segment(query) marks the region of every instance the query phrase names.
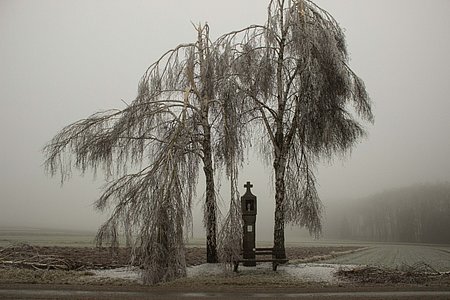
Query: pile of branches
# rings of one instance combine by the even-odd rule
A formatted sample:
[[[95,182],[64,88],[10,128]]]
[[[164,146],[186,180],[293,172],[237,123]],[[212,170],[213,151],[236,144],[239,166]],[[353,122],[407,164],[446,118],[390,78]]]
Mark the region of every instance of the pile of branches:
[[[419,262],[413,265],[407,265],[405,264],[398,268],[394,269],[375,266],[365,266],[352,269],[342,269],[337,272],[337,276],[354,282],[366,284],[420,284],[418,285],[429,283],[450,283],[450,272],[439,272],[429,265],[423,262]]]
[[[39,253],[37,248],[31,245],[20,243],[22,244],[15,244],[2,249],[0,249],[0,268],[10,267],[21,268],[25,268],[39,270],[81,270],[85,267],[82,263],[53,255],[43,255]]]

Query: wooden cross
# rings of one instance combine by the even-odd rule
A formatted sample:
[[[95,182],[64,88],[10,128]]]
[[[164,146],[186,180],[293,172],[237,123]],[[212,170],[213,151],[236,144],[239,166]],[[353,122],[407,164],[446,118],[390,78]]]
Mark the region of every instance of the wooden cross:
[[[247,182],[244,186],[246,189],[247,187],[247,192],[251,192],[250,189],[254,186],[249,182]]]

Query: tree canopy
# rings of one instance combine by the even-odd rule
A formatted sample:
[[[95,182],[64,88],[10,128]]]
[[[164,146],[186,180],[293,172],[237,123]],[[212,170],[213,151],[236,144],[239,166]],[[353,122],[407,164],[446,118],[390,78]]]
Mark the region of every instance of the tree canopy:
[[[110,181],[95,206],[102,211],[112,207],[111,216],[99,230],[97,238],[100,245],[104,242],[118,247],[118,236],[122,229],[126,232],[127,243],[133,247],[133,263],[143,267],[145,282],[153,283],[183,276],[185,271],[184,248],[185,228],[189,228],[191,221],[191,207],[196,188],[200,165],[202,163],[206,181],[204,221],[207,233],[207,262],[217,262],[217,216],[216,191],[214,181],[214,167],[219,168],[223,166],[231,182],[232,208],[237,202],[237,165],[243,158],[243,139],[245,135],[239,123],[240,111],[243,106],[238,97],[234,96],[236,89],[223,80],[226,66],[209,38],[209,29],[207,25],[197,27],[198,37],[196,43],[180,45],[166,53],[147,69],[140,82],[136,99],[124,109],[101,112],[69,125],[56,135],[44,149],[47,159],[45,164],[50,174],[55,175],[59,170],[63,181],[70,175],[72,165],[84,172],[89,169],[102,170]],[[240,224],[240,215],[231,214],[226,218],[230,224]],[[221,236],[226,239],[233,231],[223,230]]]
[[[139,84],[137,98],[123,109],[101,112],[69,125],[54,137],[44,149],[47,168],[51,175],[61,172],[62,182],[70,176],[72,166],[84,172],[90,169],[104,172],[109,181],[96,205],[101,210],[111,209],[111,215],[98,232],[97,240],[118,247],[118,235],[122,231],[126,232],[127,242],[132,248],[134,263],[142,267],[145,283],[155,283],[185,275],[184,239],[191,222],[191,207],[201,166],[205,176],[204,220],[206,231],[207,262],[232,261],[240,254],[242,225],[237,184],[239,167],[247,147],[251,144],[250,136],[257,140],[264,160],[273,165],[275,184],[275,212],[274,245],[277,258],[284,258],[284,227],[287,222],[307,227],[311,233],[319,234],[321,230],[321,204],[315,185],[314,167],[319,159],[348,151],[366,132],[354,116],[373,122],[369,97],[362,81],[349,67],[344,35],[337,22],[324,10],[307,0],[270,0],[266,24],[252,26],[223,35],[214,42],[210,40],[208,25],[195,27],[198,34],[196,42],[180,45],[167,52],[147,69]],[[221,167],[230,181],[230,209],[219,231],[214,175]]]
[[[343,31],[331,15],[310,1],[305,0],[272,0],[269,4],[267,21],[265,25],[256,25],[224,35],[219,42],[230,58],[232,74],[229,78],[238,87],[240,100],[251,103],[252,109],[248,111],[254,121],[251,126],[260,125],[254,133],[260,142],[260,152],[274,167],[276,209],[275,214],[274,244],[280,258],[285,258],[284,243],[284,226],[286,222],[306,227],[314,234],[321,233],[321,203],[315,186],[314,165],[323,157],[329,158],[338,153],[346,153],[366,132],[354,116],[359,116],[362,120],[373,121],[370,100],[363,82],[348,66],[348,55]]]

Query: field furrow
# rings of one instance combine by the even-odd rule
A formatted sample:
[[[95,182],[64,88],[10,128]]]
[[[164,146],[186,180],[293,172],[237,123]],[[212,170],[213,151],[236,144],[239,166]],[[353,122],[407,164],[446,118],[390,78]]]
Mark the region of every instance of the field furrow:
[[[331,259],[326,261],[327,263],[346,264],[372,265],[393,268],[398,268],[410,266],[414,266],[418,264],[426,264],[437,271],[444,272],[450,271],[450,254],[449,249],[442,247],[443,246],[438,247],[422,245],[375,245],[368,249],[355,253]]]

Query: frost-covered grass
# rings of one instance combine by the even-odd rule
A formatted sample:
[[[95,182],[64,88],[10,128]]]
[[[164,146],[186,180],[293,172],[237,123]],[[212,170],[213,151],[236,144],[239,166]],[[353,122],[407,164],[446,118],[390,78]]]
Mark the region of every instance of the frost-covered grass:
[[[54,246],[77,247],[95,247],[95,240],[96,232],[69,230],[47,229],[35,228],[28,228],[0,227],[0,247],[6,247],[12,244],[23,243],[40,246]],[[204,239],[199,238],[195,239],[191,239],[186,246],[193,247],[204,246],[206,242]],[[125,238],[119,238],[121,244],[125,244]]]
[[[95,238],[95,232],[85,232],[61,230],[43,229],[17,228],[0,228],[0,247],[6,247],[12,244],[25,243],[32,245],[49,246],[59,246],[82,247],[91,247],[95,246],[94,240]]]
[[[298,280],[309,282],[315,282],[329,284],[336,284],[340,282],[339,278],[336,275],[337,272],[342,269],[350,269],[355,266],[349,265],[323,264],[316,264],[308,263],[310,264],[287,265],[283,267],[284,271],[290,275]]]
[[[90,271],[73,271],[51,270],[39,270],[15,268],[0,268],[0,283],[3,284],[55,284],[90,285],[128,285],[134,283],[131,280],[117,277],[111,277],[95,276],[95,273]]]
[[[412,245],[403,245],[375,245],[365,250],[327,260],[323,262],[335,264],[346,264],[369,265],[393,268],[401,268],[405,266],[412,266],[418,263],[424,263],[430,266],[437,271],[442,272],[446,272],[450,271],[450,247],[438,246]]]
[[[336,272],[344,267],[350,268],[354,266],[344,266],[325,264],[302,263],[294,264],[290,264],[279,266],[276,272],[272,271],[272,267],[270,263],[262,263],[254,267],[246,267],[240,266],[238,272],[236,273],[220,264],[204,264],[187,268],[187,277],[168,284],[173,285],[181,284],[186,285],[192,284],[211,285],[256,285],[258,286],[283,284],[298,285],[312,283],[334,284],[339,283],[339,279],[335,275]],[[134,268],[121,268],[110,270],[92,270],[96,278],[125,279],[135,282],[140,282],[139,271]]]

